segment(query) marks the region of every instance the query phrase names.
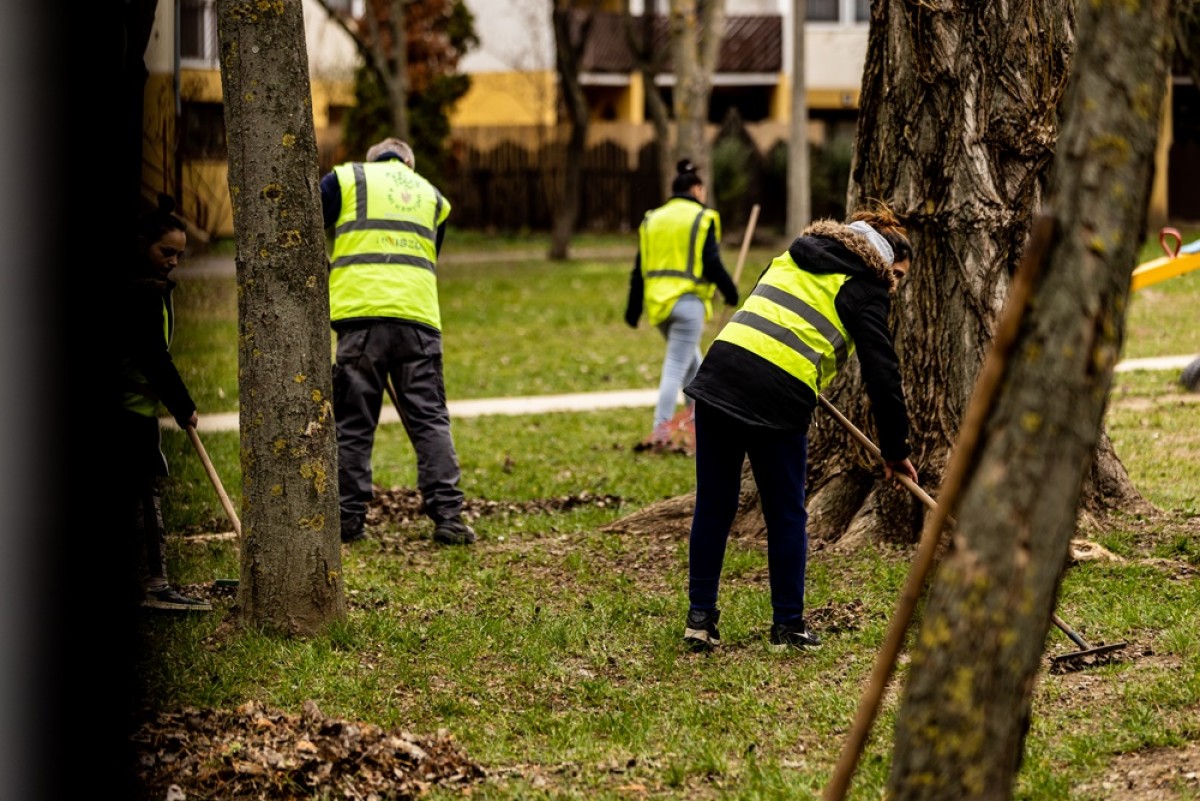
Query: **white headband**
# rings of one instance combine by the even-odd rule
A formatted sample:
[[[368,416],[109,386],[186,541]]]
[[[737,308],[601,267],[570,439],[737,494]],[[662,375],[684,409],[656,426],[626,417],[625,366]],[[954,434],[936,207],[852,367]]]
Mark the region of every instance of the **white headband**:
[[[891,267],[894,262],[894,252],[889,242],[866,222],[860,220],[850,223],[848,227],[864,236],[868,241],[879,253],[883,258],[887,267]]]

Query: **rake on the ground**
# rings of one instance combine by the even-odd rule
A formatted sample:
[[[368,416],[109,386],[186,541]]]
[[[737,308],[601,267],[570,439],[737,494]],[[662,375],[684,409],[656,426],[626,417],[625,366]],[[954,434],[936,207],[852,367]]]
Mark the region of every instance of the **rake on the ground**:
[[[1054,656],[1050,662],[1060,669],[1080,669],[1090,665],[1089,657],[1098,657],[1125,648],[1128,643],[1120,642],[1109,644],[1091,645],[1061,619],[1057,613],[1052,613],[1051,620],[1081,650]],[[876,458],[882,460],[881,450],[827,399],[818,395],[818,400],[826,411],[833,417]],[[907,476],[897,474],[896,478],[928,507],[935,510],[937,506],[936,501]],[[947,522],[954,526],[953,518],[947,518]]]

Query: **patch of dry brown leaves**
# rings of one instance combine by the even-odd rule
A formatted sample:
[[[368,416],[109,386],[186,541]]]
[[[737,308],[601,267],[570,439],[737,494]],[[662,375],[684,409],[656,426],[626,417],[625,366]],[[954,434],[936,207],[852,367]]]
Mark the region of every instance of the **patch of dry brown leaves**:
[[[250,701],[234,710],[195,710],[158,714],[142,723],[133,738],[138,761],[136,772],[144,799],[158,801],[169,797],[217,801],[289,801],[319,797],[390,801],[418,798],[434,785],[470,785],[485,778],[485,771],[471,760],[445,730],[428,737],[325,716],[313,701],[307,701],[301,715],[290,715]]]
[[[474,520],[484,516],[504,514],[526,515],[549,512],[560,512],[586,506],[601,508],[619,508],[624,502],[621,497],[607,494],[594,494],[585,490],[577,494],[552,497],[522,502],[510,501],[497,501],[469,498],[464,501],[464,518]],[[366,524],[377,526],[385,523],[400,528],[408,527],[420,523],[426,519],[422,497],[417,489],[409,487],[395,487],[387,489],[375,485],[373,492],[373,498],[368,508]]]

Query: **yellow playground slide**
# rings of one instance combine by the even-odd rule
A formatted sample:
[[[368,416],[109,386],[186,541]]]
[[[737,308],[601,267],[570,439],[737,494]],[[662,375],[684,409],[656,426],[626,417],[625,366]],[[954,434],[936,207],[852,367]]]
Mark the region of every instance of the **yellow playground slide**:
[[[1137,265],[1132,274],[1131,290],[1135,291],[1167,279],[1175,277],[1200,268],[1200,240],[1194,241],[1185,246],[1181,245],[1183,236],[1174,228],[1163,228],[1160,232],[1159,241],[1166,255]],[[1168,244],[1169,237],[1174,239],[1173,246]]]
[[[1165,255],[1138,265],[1133,271],[1131,281],[1131,291],[1135,291],[1167,279],[1175,277],[1200,268],[1200,238],[1186,245],[1182,245],[1182,237],[1178,230],[1168,227],[1160,230],[1159,240]],[[1200,392],[1200,355],[1184,367],[1180,379],[1185,388],[1193,392]],[[1168,239],[1173,239],[1173,244],[1168,244]]]

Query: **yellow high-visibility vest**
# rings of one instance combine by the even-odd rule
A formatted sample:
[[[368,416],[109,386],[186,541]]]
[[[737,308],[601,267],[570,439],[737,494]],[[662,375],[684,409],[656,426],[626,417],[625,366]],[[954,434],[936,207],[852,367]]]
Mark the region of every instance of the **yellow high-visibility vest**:
[[[840,273],[818,274],[801,270],[788,252],[774,259],[746,301],[716,338],[739,346],[765,359],[801,381],[818,394],[827,386],[854,351],[854,343],[836,312],[835,297],[850,276]]]
[[[436,278],[436,229],[448,217],[451,205],[432,184],[398,159],[381,162],[344,164],[334,168],[341,191],[341,212],[335,224],[329,283],[331,321],[364,318],[396,318],[416,322],[441,330]]]
[[[672,198],[662,206],[646,213],[639,229],[640,265],[643,277],[645,307],[650,325],[657,325],[668,317],[677,300],[684,294],[694,294],[704,302],[706,320],[712,316],[712,301],[716,286],[703,278],[703,250],[709,229],[713,227],[718,243],[720,239],[720,220],[718,212],[683,198]]]

